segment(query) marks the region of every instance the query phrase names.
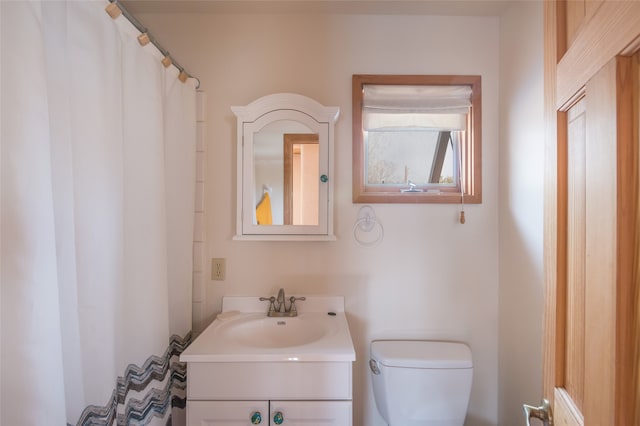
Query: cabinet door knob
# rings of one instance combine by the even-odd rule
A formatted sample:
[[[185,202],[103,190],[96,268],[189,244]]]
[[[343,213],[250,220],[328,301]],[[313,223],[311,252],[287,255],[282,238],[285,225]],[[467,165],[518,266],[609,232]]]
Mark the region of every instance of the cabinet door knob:
[[[262,421],[261,413],[259,412],[254,412],[251,417],[251,424],[260,424]]]
[[[273,417],[273,420],[276,425],[279,425],[283,423],[284,419],[283,413],[279,411],[275,413]]]

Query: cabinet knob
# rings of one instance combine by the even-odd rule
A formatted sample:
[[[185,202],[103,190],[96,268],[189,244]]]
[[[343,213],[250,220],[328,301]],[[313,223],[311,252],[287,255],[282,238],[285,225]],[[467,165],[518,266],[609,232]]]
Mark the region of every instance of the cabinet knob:
[[[261,413],[259,412],[254,412],[251,417],[251,424],[260,424],[262,421]]]
[[[279,425],[283,423],[284,419],[283,413],[279,411],[275,413],[273,417],[273,422],[277,425]]]
[[[328,180],[328,176],[324,174],[320,176],[320,180],[324,183],[326,183]]]

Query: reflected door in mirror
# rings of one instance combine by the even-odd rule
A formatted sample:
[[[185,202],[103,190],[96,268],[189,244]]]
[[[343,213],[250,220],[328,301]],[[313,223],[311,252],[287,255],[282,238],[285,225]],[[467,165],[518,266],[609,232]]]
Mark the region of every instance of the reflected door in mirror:
[[[256,212],[253,225],[318,225],[319,221],[318,211],[319,203],[319,172],[320,168],[319,147],[319,135],[303,123],[292,119],[273,121],[253,133],[253,149],[254,181],[251,189],[255,194],[255,206]]]
[[[319,173],[319,141],[318,134],[284,134],[284,225],[318,225],[318,206],[320,184]]]

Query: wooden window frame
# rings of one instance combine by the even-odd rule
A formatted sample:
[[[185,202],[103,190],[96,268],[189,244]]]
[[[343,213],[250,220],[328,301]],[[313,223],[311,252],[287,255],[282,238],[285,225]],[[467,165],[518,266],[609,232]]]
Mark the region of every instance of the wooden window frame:
[[[380,75],[358,74],[352,76],[352,97],[353,167],[352,198],[354,203],[460,203],[464,197],[464,203],[477,204],[482,203],[481,137],[482,133],[481,122],[481,77],[461,75]],[[366,185],[365,175],[365,164],[364,135],[362,121],[363,87],[368,84],[391,85],[468,85],[472,88],[471,109],[469,116],[467,136],[461,145],[462,171],[461,182],[463,197],[459,186],[438,188],[438,192],[433,191],[417,192],[401,192],[401,188]]]

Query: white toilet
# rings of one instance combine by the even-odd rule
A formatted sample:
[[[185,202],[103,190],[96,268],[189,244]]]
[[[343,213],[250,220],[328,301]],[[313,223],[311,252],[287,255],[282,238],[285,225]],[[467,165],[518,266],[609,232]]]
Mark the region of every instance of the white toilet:
[[[470,348],[466,344],[460,343],[433,341],[388,340],[372,341],[370,348],[371,357],[370,364],[375,399],[378,410],[389,426],[463,426],[470,396],[473,368]]]

